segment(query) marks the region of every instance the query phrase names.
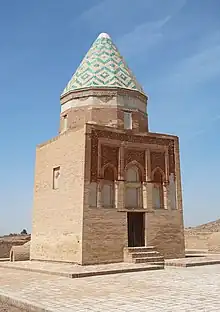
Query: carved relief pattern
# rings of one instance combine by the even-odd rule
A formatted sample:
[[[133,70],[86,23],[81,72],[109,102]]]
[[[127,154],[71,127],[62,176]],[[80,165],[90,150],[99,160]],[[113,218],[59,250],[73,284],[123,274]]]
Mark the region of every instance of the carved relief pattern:
[[[80,96],[79,101],[87,101],[89,98],[89,96],[85,97],[81,97]]]
[[[102,96],[99,98],[102,102],[106,103],[113,99],[113,96]]]
[[[130,135],[123,133],[113,132],[105,130],[100,130],[94,129],[93,132],[99,137],[108,138],[110,139],[124,141],[136,143],[151,144],[155,144],[163,146],[168,146],[171,141],[172,143],[172,140],[171,139],[167,139],[149,136],[144,136]],[[170,147],[173,148],[173,147],[174,146]]]
[[[174,179],[174,175],[173,172],[170,176],[169,180],[168,193],[168,199],[169,205],[171,209],[176,209],[176,185]]]
[[[129,163],[133,161],[137,161],[144,169],[144,176],[142,176],[142,180],[144,180],[145,175],[146,177],[145,170],[145,151],[143,150],[125,149],[125,153],[124,158],[125,156],[124,164],[125,166],[129,164]]]
[[[91,141],[91,182],[95,182],[97,181],[97,177],[98,159],[98,139],[97,135],[92,134]]]
[[[108,163],[112,164],[117,170],[118,168],[118,162],[119,148],[117,147],[110,147],[106,145],[102,145],[101,148],[101,165],[102,167]]]
[[[174,149],[174,142],[171,140],[170,140],[168,148],[169,162],[169,176],[172,172],[174,175],[174,180],[175,178],[175,164]]]
[[[165,174],[165,153],[163,152],[152,152],[150,153],[151,163],[151,168],[152,172],[156,167],[159,167]]]
[[[168,147],[169,161],[169,174],[174,172],[174,179],[175,177],[175,169],[174,146],[174,140],[147,136],[138,136],[130,135],[122,133],[112,132],[104,130],[100,130],[94,129],[92,131],[92,140],[91,163],[91,179],[96,182],[97,176],[97,171],[98,145],[98,137],[101,138],[130,142],[142,144],[155,144]],[[163,158],[162,170],[164,171],[165,165],[165,158]],[[132,160],[142,159],[141,153],[138,157],[138,158]],[[143,163],[143,159],[142,161],[140,160],[141,165]],[[128,157],[132,157],[134,156],[130,156]]]

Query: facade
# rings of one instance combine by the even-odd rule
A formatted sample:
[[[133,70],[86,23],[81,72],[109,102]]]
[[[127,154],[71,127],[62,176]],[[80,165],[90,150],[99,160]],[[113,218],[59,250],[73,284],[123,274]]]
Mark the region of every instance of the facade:
[[[108,34],[101,34],[95,41],[61,95],[61,107],[59,135],[49,141],[38,146],[36,152],[36,160],[32,235],[30,256],[32,260],[61,261],[82,264],[110,263],[123,261],[123,254],[126,247],[154,246],[166,258],[185,257],[182,199],[178,137],[170,135],[149,132],[148,126],[147,103],[148,98],[121,56]]]

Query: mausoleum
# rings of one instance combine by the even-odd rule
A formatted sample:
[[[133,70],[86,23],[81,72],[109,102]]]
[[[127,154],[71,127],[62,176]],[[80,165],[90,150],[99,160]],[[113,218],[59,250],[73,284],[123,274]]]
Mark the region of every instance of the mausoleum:
[[[98,36],[67,85],[60,97],[61,106],[59,134],[47,142],[37,146],[36,153],[33,218],[30,257],[34,260],[71,262],[81,264],[90,264],[120,262],[124,260],[124,253],[129,248],[136,248],[140,252],[142,247],[153,246],[164,258],[179,258],[185,255],[179,145],[178,136],[150,132],[148,125],[148,116],[147,111],[148,97],[125,62],[108,34],[103,33]]]

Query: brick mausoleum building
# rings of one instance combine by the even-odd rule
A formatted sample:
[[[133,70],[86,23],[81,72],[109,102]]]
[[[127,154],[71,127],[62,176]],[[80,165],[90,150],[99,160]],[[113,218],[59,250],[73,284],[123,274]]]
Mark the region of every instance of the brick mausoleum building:
[[[184,257],[185,252],[179,149],[179,142],[177,136],[149,132],[148,125],[147,104],[148,98],[121,56],[108,34],[102,33],[95,41],[61,95],[60,131],[58,136],[37,147],[36,158],[33,221],[31,248],[31,260],[39,260],[72,262],[82,264],[106,263],[123,261],[125,247],[154,246],[166,258]]]

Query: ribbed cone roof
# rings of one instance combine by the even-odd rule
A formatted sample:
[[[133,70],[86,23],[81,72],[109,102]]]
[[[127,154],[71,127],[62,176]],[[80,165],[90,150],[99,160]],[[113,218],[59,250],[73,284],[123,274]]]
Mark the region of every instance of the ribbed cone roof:
[[[69,92],[86,88],[91,87],[116,87],[139,91],[140,93],[145,94],[142,88],[120,54],[117,48],[112,41],[109,35],[105,33],[101,33],[98,37],[94,42],[84,58],[81,63],[64,90],[61,96],[62,96]]]

